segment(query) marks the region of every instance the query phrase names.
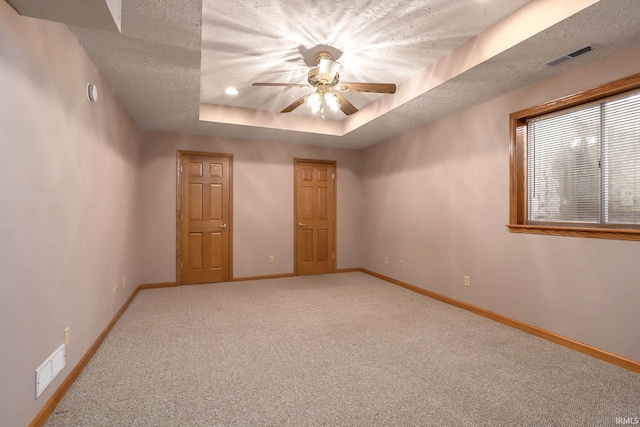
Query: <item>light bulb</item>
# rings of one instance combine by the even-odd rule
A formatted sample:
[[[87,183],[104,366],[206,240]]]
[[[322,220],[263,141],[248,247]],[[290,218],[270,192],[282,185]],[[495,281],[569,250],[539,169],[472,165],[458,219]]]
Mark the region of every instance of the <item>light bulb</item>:
[[[317,93],[312,93],[314,94],[311,94],[305,98],[305,103],[310,110],[314,113],[316,113],[320,112],[322,105],[322,100],[321,96]]]
[[[335,94],[331,93],[327,93],[326,95],[325,93],[325,103],[328,108],[333,112],[337,112],[340,108],[340,103],[337,96]]]

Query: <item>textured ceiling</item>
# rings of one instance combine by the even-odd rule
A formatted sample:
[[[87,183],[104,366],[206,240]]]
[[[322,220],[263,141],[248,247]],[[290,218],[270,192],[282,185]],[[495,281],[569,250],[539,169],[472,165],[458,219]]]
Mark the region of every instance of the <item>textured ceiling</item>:
[[[457,1],[441,0],[388,0],[384,2],[365,0],[330,2],[278,0],[231,1],[203,0],[202,32],[201,95],[202,102],[278,112],[312,89],[304,88],[250,87],[252,82],[306,83],[308,69],[315,66],[315,53],[329,45],[337,55],[333,59],[341,63],[340,78],[341,82],[376,82],[400,84],[420,70],[517,10],[530,0]],[[382,95],[351,92],[344,95],[358,108],[362,108]],[[241,90],[239,96],[231,97],[222,92],[229,85]],[[297,108],[292,114],[312,115],[308,108]],[[330,114],[331,119],[343,120],[346,116],[342,112]]]
[[[73,25],[83,26],[89,28],[120,32],[121,24],[121,0],[49,0],[45,1],[23,0],[7,0],[21,15]]]
[[[578,12],[536,29],[521,40],[516,39],[492,53],[487,48],[491,34],[498,35],[498,44],[512,29],[491,30],[518,15],[522,24],[525,11],[553,3],[549,0],[414,0],[332,2],[269,0],[183,2],[176,0],[122,0],[122,33],[77,26],[70,27],[141,129],[145,129],[355,148],[368,146],[428,122],[603,57],[622,49],[639,45],[640,0],[574,0],[562,4],[584,4]],[[305,93],[301,88],[250,87],[252,81],[304,83],[316,45],[329,45],[340,53],[341,81],[385,82],[399,84],[397,95],[365,95],[349,92],[344,95],[362,110],[342,122],[342,113],[323,119],[306,117],[305,106],[290,114],[275,113]],[[599,49],[552,69],[542,63],[593,42]],[[483,59],[448,75],[436,83],[426,85],[449,62],[468,60],[472,55]],[[222,119],[213,114],[209,122],[199,120],[202,104],[227,112]],[[226,86],[235,86],[242,92],[235,99],[221,93]],[[323,132],[335,122],[341,131]],[[498,22],[484,37],[481,33]]]

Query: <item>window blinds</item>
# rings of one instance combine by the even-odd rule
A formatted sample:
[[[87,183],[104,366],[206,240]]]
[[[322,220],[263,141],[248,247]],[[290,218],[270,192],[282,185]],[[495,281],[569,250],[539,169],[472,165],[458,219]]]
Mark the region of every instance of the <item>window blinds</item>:
[[[640,93],[636,93],[569,111],[532,119],[527,124],[527,183],[528,221],[534,222],[605,224],[640,224]]]

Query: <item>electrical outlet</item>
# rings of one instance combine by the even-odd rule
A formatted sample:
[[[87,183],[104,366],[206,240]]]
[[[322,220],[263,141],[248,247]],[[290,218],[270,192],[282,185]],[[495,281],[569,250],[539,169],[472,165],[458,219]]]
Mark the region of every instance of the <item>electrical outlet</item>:
[[[114,284],[113,291],[113,296],[115,297],[117,294],[118,284],[116,284],[118,283]]]
[[[470,287],[470,276],[464,276],[464,286],[469,287]]]
[[[389,261],[389,259],[386,255],[384,258],[384,264],[387,265],[388,265]]]
[[[402,260],[401,261],[400,259],[399,264],[400,269],[403,269],[404,268],[404,264]]]
[[[275,256],[271,255],[269,257],[269,263],[274,263],[274,257]]]
[[[68,327],[64,329],[64,343],[65,347],[69,345],[70,341],[70,327]]]

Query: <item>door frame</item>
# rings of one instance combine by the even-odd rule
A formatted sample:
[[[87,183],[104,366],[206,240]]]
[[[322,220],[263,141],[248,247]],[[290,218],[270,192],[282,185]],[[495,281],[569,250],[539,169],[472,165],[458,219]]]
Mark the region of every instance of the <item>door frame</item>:
[[[297,223],[298,207],[298,197],[296,189],[297,179],[297,168],[299,163],[307,163],[328,164],[333,166],[333,172],[336,176],[333,180],[333,246],[333,252],[335,256],[333,264],[333,269],[332,273],[336,273],[337,269],[338,254],[337,251],[337,181],[338,177],[337,168],[337,161],[333,160],[303,159],[305,158],[294,158],[294,167],[293,172],[294,178],[293,182],[294,204],[294,216],[293,220],[294,234],[294,276],[298,276],[298,237],[299,227]]]
[[[176,245],[176,286],[182,285],[182,252],[181,250],[182,244],[182,173],[181,169],[182,157],[186,155],[214,157],[225,157],[229,159],[229,222],[228,230],[229,236],[229,281],[233,281],[233,185],[233,154],[203,152],[182,150],[177,150],[176,153]]]

